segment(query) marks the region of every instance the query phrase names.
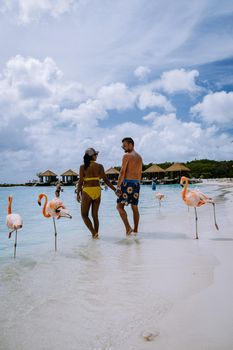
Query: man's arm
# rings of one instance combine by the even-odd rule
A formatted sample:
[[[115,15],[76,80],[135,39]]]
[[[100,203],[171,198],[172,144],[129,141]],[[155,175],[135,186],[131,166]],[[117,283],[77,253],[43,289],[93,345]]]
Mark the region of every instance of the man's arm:
[[[117,184],[117,188],[119,188],[121,185],[125,177],[126,172],[128,163],[129,161],[129,155],[125,154],[123,157],[122,161],[122,165],[119,176]]]

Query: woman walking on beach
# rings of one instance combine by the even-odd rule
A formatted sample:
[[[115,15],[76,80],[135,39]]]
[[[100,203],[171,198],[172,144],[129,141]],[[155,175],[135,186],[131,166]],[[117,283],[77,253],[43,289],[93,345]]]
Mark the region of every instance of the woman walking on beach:
[[[84,222],[91,233],[94,239],[98,238],[99,224],[98,213],[99,207],[101,200],[101,194],[100,179],[103,179],[107,186],[111,188],[115,193],[116,189],[108,179],[101,164],[95,163],[99,152],[95,151],[93,148],[89,148],[85,151],[84,160],[84,164],[80,166],[79,176],[80,176],[77,193],[77,199],[81,204],[81,214]],[[89,217],[89,211],[91,207],[93,224]]]

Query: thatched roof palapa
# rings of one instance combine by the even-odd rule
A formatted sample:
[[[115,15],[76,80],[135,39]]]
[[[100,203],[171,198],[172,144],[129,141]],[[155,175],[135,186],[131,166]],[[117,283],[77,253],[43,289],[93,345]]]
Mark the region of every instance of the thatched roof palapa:
[[[60,175],[63,176],[79,176],[77,175],[79,174],[74,171],[70,169],[68,170],[62,174]]]
[[[49,170],[48,170],[44,172],[39,174],[39,176],[53,176],[53,177],[58,175],[53,172]]]
[[[165,170],[160,167],[156,164],[153,164],[153,165],[149,167],[149,168],[142,172],[145,173],[158,173],[165,172]]]
[[[191,170],[182,164],[180,163],[175,163],[173,164],[164,171],[169,172],[174,172],[187,171],[191,171]]]
[[[112,167],[110,168],[109,169],[105,171],[105,174],[109,175],[113,175],[117,174],[117,176],[120,172],[116,169]]]

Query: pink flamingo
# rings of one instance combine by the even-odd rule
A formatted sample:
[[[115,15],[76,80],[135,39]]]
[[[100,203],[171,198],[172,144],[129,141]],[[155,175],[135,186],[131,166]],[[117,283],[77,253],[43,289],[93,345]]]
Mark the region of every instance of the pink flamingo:
[[[161,207],[161,200],[163,200],[165,196],[163,196],[165,195],[159,192],[157,192],[156,191],[155,196],[158,200],[159,202],[159,207]]]
[[[16,232],[15,234],[14,253],[14,258],[16,258],[17,237],[17,232],[19,228],[20,230],[23,226],[23,222],[22,219],[20,215],[15,213],[12,213],[12,204],[13,198],[14,197],[10,196],[8,198],[8,214],[6,217],[6,224],[9,229],[13,231],[10,231],[8,237],[10,239],[13,232]]]
[[[71,220],[72,216],[69,213],[64,204],[59,198],[55,198],[48,202],[48,198],[46,194],[41,193],[38,197],[38,205],[42,206],[41,205],[41,201],[43,197],[45,200],[42,212],[44,217],[48,218],[52,217],[53,219],[54,228],[55,234],[55,251],[57,251],[57,233],[55,221],[55,218],[59,219],[62,217],[70,218]]]
[[[190,207],[194,207],[195,211],[196,227],[196,237],[194,238],[198,239],[197,224],[198,217],[197,216],[197,210],[196,208],[206,204],[207,203],[209,203],[213,205],[214,219],[216,229],[219,230],[219,228],[216,221],[215,204],[212,198],[203,193],[198,190],[189,190],[188,187],[188,180],[189,179],[184,176],[180,179],[180,184],[183,188],[184,185],[184,187],[182,191],[182,198],[187,206]]]

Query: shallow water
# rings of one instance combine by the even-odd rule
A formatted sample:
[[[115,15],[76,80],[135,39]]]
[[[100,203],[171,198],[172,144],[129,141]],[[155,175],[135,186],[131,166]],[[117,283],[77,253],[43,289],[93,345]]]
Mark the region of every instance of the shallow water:
[[[20,187],[0,189],[0,350],[59,349],[146,349],[147,345],[143,339],[142,333],[149,330],[159,332],[158,323],[172,308],[176,301],[186,298],[211,285],[218,261],[210,252],[206,253],[192,238],[195,230],[194,213],[183,204],[180,194],[180,186],[158,186],[157,190],[165,194],[165,198],[160,209],[150,186],[142,186],[141,190],[140,205],[141,221],[138,238],[125,238],[123,226],[115,209],[115,197],[111,190],[103,191],[100,213],[100,238],[97,242],[92,240],[80,217],[80,205],[76,201],[73,187],[66,187],[61,198],[70,210],[73,219],[61,219],[57,221],[58,239],[58,253],[54,252],[53,224],[51,219],[45,219],[41,213],[41,209],[37,204],[37,197],[42,189]],[[217,204],[217,215],[224,237],[214,230],[211,205],[199,209],[199,222],[200,238],[204,240],[229,240],[230,244],[233,237],[229,229],[231,222],[231,216],[226,210],[226,203],[231,203],[228,186],[204,185],[201,190],[214,197]],[[13,211],[21,214],[25,225],[18,235],[17,260],[13,259],[13,240],[8,240],[5,219],[7,207],[7,198],[8,194],[13,194]],[[42,190],[52,199],[54,192],[54,188],[49,187]]]

